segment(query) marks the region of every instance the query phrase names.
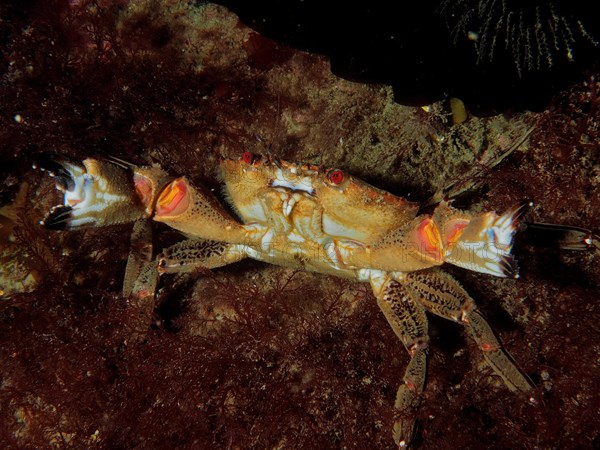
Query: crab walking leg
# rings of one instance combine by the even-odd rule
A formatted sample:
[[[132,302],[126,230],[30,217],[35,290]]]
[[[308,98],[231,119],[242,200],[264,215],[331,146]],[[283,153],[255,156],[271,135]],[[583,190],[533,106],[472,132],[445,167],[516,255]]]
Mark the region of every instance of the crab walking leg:
[[[135,222],[131,236],[131,248],[128,258],[123,284],[122,292],[129,304],[128,314],[133,328],[129,338],[132,342],[144,339],[153,315],[154,303],[154,296],[158,280],[157,263],[152,257],[153,250],[151,225],[149,219],[141,219]]]
[[[158,283],[159,273],[157,267],[157,261],[153,260],[143,266],[138,277],[135,280],[131,289],[130,295],[128,297],[131,304],[136,307],[153,308],[154,303],[153,301]],[[147,317],[151,317],[150,310],[149,310]]]
[[[532,386],[528,380],[515,365],[510,357],[502,348],[490,327],[477,308],[473,300],[459,284],[449,275],[441,271],[425,273],[418,272],[405,275],[408,288],[420,296],[419,302],[428,310],[440,316],[457,322],[463,325],[482,351],[487,362],[496,373],[501,377],[508,388],[513,391],[529,391]]]
[[[139,318],[151,318],[154,305],[153,299],[157,288],[159,276],[163,273],[188,272],[201,268],[208,269],[219,267],[238,261],[246,257],[245,251],[238,245],[220,242],[191,239],[174,245],[166,249],[157,259],[146,264],[133,285],[129,299],[131,305],[140,311]],[[143,336],[145,332],[141,331],[136,335],[131,338],[137,338]],[[146,330],[148,324],[142,324],[139,330]]]
[[[160,273],[174,273],[191,272],[198,269],[211,269],[224,266],[241,260],[247,257],[244,246],[222,242],[197,239],[188,239],[165,249],[159,257],[158,269]]]
[[[122,291],[124,297],[129,297],[133,290],[135,282],[145,270],[146,266],[152,262],[152,254],[153,250],[152,241],[152,232],[151,225],[148,219],[140,219],[134,223],[133,230],[131,236],[131,249],[128,258],[124,279]]]
[[[404,375],[403,382],[398,389],[395,402],[395,408],[399,415],[394,424],[393,435],[395,443],[400,447],[406,447],[412,439],[415,422],[415,413],[420,401],[420,395],[424,388],[426,372],[428,343],[428,324],[423,306],[414,299],[408,289],[396,280],[387,280],[382,283],[372,278],[371,282],[378,304],[392,328],[407,350],[411,358]]]
[[[245,258],[246,256],[243,246],[214,241],[209,241],[197,239],[189,239],[176,244],[166,249],[154,260],[143,265],[131,289],[129,298],[132,303],[140,307],[144,305],[153,305],[152,299],[157,288],[159,276],[164,273],[185,273],[200,269],[212,269],[233,263]]]

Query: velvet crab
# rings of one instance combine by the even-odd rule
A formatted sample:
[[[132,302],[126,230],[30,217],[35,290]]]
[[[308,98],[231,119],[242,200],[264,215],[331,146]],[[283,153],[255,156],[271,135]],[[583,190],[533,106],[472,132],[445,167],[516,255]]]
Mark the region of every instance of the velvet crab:
[[[64,202],[51,210],[42,222],[49,229],[67,229],[135,222],[131,250],[122,293],[138,302],[152,303],[160,274],[216,268],[248,258],[283,266],[368,282],[382,312],[409,354],[410,360],[396,394],[393,439],[400,448],[409,445],[414,434],[415,415],[425,383],[428,345],[427,311],[461,324],[477,344],[488,364],[510,390],[525,393],[532,387],[528,377],[520,371],[502,347],[473,300],[455,279],[439,268],[447,263],[469,270],[500,277],[517,277],[517,269],[511,253],[513,236],[527,204],[518,205],[501,215],[489,211],[474,215],[457,210],[445,201],[438,203],[429,214],[421,214],[419,205],[372,186],[338,169],[285,161],[273,156],[244,152],[238,159],[222,158],[221,165],[225,196],[233,212],[228,211],[208,189],[191,183],[186,177],[172,178],[158,166],[138,167],[123,162],[86,159],[81,165],[57,158],[48,158],[40,164],[55,178],[57,188],[64,192]],[[152,220],[164,223],[184,234],[188,238],[165,249],[154,260],[149,226]]]

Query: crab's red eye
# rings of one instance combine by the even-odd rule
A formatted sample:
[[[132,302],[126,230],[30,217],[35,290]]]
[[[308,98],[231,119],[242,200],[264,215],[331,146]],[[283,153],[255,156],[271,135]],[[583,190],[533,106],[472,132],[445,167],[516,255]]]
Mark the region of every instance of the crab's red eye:
[[[250,152],[247,151],[243,153],[242,158],[244,162],[248,164],[252,164],[254,157],[253,159],[253,154]]]
[[[344,180],[344,176],[343,171],[339,170],[332,170],[328,175],[328,179],[332,184],[339,185]]]

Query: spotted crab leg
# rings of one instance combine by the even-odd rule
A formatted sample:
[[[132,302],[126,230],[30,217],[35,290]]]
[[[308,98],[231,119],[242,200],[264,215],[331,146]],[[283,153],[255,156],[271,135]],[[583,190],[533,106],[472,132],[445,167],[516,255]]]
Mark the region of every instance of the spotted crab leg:
[[[396,280],[387,280],[382,284],[373,279],[371,282],[378,304],[392,328],[407,350],[411,358],[404,375],[403,382],[399,387],[396,394],[395,407],[398,415],[393,428],[393,437],[396,444],[400,447],[408,446],[413,437],[415,422],[415,414],[420,402],[420,396],[424,389],[426,372],[428,344],[428,323],[423,306],[416,300],[408,289]]]
[[[196,239],[188,239],[165,249],[156,260],[144,265],[137,278],[132,284],[130,300],[139,306],[147,303],[152,304],[152,299],[156,290],[159,276],[164,273],[187,273],[203,269],[211,269],[224,266],[241,260],[247,257],[243,246],[221,242]]]
[[[224,242],[195,239],[188,239],[165,249],[162,254],[158,257],[159,262],[158,266],[161,273],[174,273],[191,272],[200,269],[211,269],[221,267],[241,260],[247,257],[244,246],[235,244],[231,244]]]
[[[135,284],[141,274],[145,271],[148,264],[153,264],[152,255],[153,257],[152,234],[151,223],[146,219],[140,219],[134,223],[131,238],[131,249],[128,258],[124,279],[122,291],[124,297],[130,297]]]
[[[512,391],[528,391],[532,387],[526,376],[516,367],[511,358],[503,349],[486,321],[478,310],[473,300],[461,286],[448,274],[438,271],[430,271],[426,273],[420,272],[405,274],[406,287],[419,296],[420,303],[428,310],[435,314],[463,325],[482,351],[487,362],[494,371],[501,377],[508,388]]]

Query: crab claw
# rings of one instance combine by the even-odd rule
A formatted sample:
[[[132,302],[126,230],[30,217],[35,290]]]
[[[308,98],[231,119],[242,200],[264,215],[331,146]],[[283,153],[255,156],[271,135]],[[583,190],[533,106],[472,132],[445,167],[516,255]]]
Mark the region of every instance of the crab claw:
[[[49,154],[41,154],[33,165],[33,168],[46,172],[55,180],[57,189],[62,191],[73,190],[75,189],[74,173],[81,172],[81,168],[65,160],[58,161],[55,155]],[[79,176],[82,173],[78,173]]]
[[[42,225],[46,228],[52,230],[62,230],[68,228],[72,228],[67,226],[71,220],[72,208],[71,206],[57,205],[51,209],[45,217],[40,223]]]
[[[195,237],[210,240],[219,240],[234,243],[245,243],[247,236],[242,225],[237,222],[223,208],[211,192],[206,189],[193,186],[186,177],[180,177],[168,184],[160,193],[156,202],[154,220],[165,223],[171,227]]]
[[[145,207],[145,215],[148,219],[154,214],[158,197],[164,188],[172,178],[161,168],[157,165],[146,167],[132,167],[133,175],[133,181],[137,195]]]
[[[488,212],[474,217],[465,224],[461,223],[457,227],[448,226],[448,232],[453,236],[448,239],[452,241],[451,249],[445,260],[449,263],[470,270],[502,277],[509,277],[518,278],[518,266],[511,253],[514,235],[521,219],[532,204],[528,202],[524,202],[510,209],[504,214],[500,216],[493,212]]]
[[[74,229],[84,227],[99,227],[112,224],[132,222],[145,216],[145,206],[137,192],[134,184],[132,170],[112,163],[91,159],[84,160],[82,165],[74,164],[66,160],[51,156],[45,156],[33,167],[38,167],[50,174],[56,180],[56,188],[64,194],[63,204],[55,206],[40,223],[50,229]]]

